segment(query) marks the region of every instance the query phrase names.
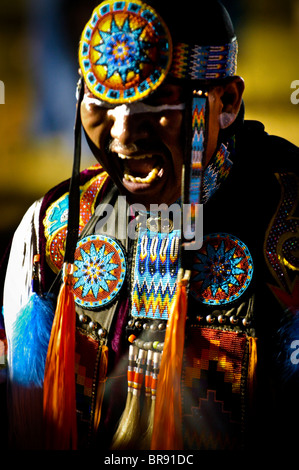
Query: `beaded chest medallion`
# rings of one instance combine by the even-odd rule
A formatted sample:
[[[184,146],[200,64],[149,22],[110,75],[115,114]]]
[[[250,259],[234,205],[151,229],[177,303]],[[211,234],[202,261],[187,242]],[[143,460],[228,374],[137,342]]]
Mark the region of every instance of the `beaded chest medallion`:
[[[110,237],[102,235],[91,235],[84,238],[78,242],[75,254],[75,267],[73,275],[73,287],[75,302],[82,307],[89,309],[97,309],[107,305],[113,301],[123,285],[126,273],[126,263],[124,251],[118,242]]]
[[[190,292],[192,296],[203,303],[213,305],[226,304],[232,302],[241,296],[250,284],[253,276],[253,261],[250,253],[246,245],[237,238],[232,235],[224,233],[217,233],[205,236],[202,248],[196,253],[193,268],[193,274],[191,280]]]

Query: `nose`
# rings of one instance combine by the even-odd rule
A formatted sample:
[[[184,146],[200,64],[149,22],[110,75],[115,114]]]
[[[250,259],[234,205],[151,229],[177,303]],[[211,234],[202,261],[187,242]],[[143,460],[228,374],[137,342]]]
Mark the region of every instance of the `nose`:
[[[112,119],[113,123],[110,131],[111,137],[123,145],[130,145],[135,143],[141,140],[148,138],[150,134],[150,124],[145,114],[138,113],[134,112],[134,106],[124,104],[109,110],[107,114]]]

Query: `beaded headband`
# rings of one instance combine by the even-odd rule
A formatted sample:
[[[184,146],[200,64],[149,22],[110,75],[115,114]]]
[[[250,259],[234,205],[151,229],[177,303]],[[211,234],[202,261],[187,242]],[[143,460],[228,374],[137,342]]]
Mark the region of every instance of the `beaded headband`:
[[[170,70],[170,74],[179,79],[195,79],[200,80],[221,79],[236,74],[237,64],[238,43],[235,37],[230,43],[217,46],[208,46],[190,45],[183,43],[178,43],[174,45],[173,52],[172,65]]]
[[[79,62],[85,82],[90,91],[98,98],[104,101],[116,104],[137,101],[146,97],[160,85],[169,73],[174,77],[180,79],[219,79],[234,75],[236,71],[238,44],[235,38],[229,43],[217,46],[204,46],[182,43],[173,44],[171,36],[167,26],[163,20],[152,7],[138,0],[126,0],[122,1],[106,0],[95,8],[90,19],[83,30],[79,46]]]

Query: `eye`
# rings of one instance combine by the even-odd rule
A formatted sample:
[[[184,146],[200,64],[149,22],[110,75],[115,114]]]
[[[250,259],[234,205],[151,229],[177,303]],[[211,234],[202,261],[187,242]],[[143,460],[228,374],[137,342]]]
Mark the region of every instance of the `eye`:
[[[162,84],[158,89],[149,96],[149,98],[145,99],[144,102],[145,103],[152,106],[159,106],[164,104],[173,105],[180,104],[184,102],[184,95],[183,91],[181,87],[177,85],[167,84]]]

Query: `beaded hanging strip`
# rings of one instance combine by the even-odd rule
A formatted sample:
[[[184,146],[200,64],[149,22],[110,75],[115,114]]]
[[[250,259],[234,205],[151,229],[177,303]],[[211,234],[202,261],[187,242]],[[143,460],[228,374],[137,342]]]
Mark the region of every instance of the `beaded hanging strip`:
[[[174,230],[172,224],[168,222],[169,231],[160,232],[163,222],[157,223],[157,217],[150,215],[146,224],[138,227],[138,235],[136,240],[132,272],[131,301],[131,317],[127,326],[127,336],[130,344],[129,351],[128,374],[128,392],[126,404],[113,440],[112,449],[149,448],[152,432],[158,374],[164,342],[167,321],[170,311],[171,303],[176,293],[176,283],[179,266],[179,250],[180,230]]]
[[[189,175],[187,173],[186,189],[184,190],[186,193],[186,201],[189,212],[188,217],[190,224],[190,234],[183,233],[190,240],[195,232],[195,219],[197,215],[197,209],[200,202],[201,195],[202,177],[203,167],[204,151],[206,136],[206,116],[208,104],[207,93],[203,93],[200,89],[200,91],[194,91],[192,97],[192,111],[191,130],[190,161],[187,165],[187,171]]]
[[[228,145],[221,144],[219,149],[214,157],[205,169],[203,173],[202,191],[201,198],[201,203],[205,204],[212,196],[217,190],[220,186],[227,178],[230,173],[233,163],[229,158],[231,153],[230,149],[232,144],[234,147],[234,141],[227,144]]]
[[[202,97],[202,90],[193,95],[192,104],[192,145],[190,169],[189,204],[198,204],[200,196],[201,178],[203,158],[205,135],[205,116],[207,104],[206,95]]]

